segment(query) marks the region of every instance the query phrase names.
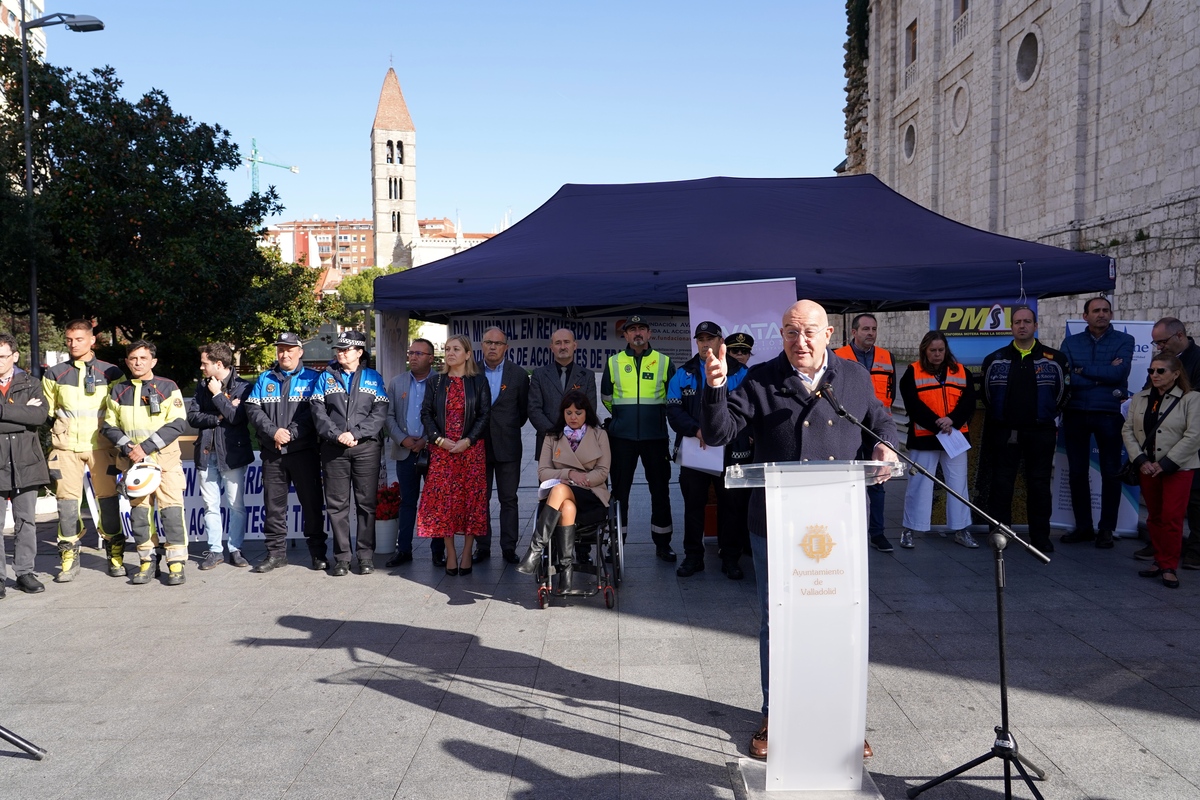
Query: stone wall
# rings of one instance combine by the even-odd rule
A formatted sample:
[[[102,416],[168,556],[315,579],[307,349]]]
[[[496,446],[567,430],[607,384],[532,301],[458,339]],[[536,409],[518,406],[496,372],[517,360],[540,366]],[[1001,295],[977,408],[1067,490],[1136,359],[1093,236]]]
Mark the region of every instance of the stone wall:
[[[972,226],[1029,240],[1111,255],[1118,263],[1113,309],[1120,319],[1153,319],[1173,314],[1200,333],[1200,296],[1195,275],[1200,251],[1200,22],[1193,0],[1122,0],[1118,2],[1013,0],[870,0],[869,51],[857,69],[848,61],[856,40],[847,40],[847,173],[869,172],[925,207]],[[1079,316],[1084,297],[1042,299],[1040,337],[1050,345],[1061,341],[1066,319]],[[905,316],[893,326],[906,332],[918,323]],[[849,79],[860,72],[868,79],[865,90]],[[859,99],[868,98],[865,123]]]

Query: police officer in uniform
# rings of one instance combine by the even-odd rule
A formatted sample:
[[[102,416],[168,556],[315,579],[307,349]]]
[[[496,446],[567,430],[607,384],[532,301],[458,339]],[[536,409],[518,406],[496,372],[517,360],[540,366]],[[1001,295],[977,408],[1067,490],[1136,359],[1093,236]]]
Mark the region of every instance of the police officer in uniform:
[[[744,510],[740,523],[726,496],[724,477],[681,465],[679,475],[679,484],[685,506],[684,559],[676,571],[678,577],[689,577],[704,569],[704,528],[710,487],[715,491],[718,513],[718,543],[723,573],[737,579],[741,571],[737,564],[743,547],[740,532],[746,529]],[[698,324],[695,330],[697,353],[674,372],[667,391],[667,420],[676,433],[675,448],[679,448],[684,437],[696,437],[704,446],[704,440],[700,429],[701,403],[700,393],[704,383],[704,365],[709,353],[722,343],[720,327],[715,322],[705,321]],[[730,360],[727,384],[730,392],[739,386],[747,371],[739,360]]]
[[[890,416],[895,397],[896,387],[894,363],[889,351],[876,345],[878,326],[875,316],[869,313],[861,313],[852,319],[850,342],[834,351],[840,358],[856,361],[870,372],[875,393]],[[878,483],[867,486],[869,506],[868,536],[872,546],[884,553],[894,552],[894,548],[885,534],[885,483]],[[861,460],[869,459],[875,443],[865,436],[857,458]]]
[[[348,331],[341,334],[334,346],[336,359],[319,375],[311,400],[313,418],[321,441],[320,456],[324,474],[325,502],[333,531],[335,563],[330,575],[347,576],[350,566],[350,491],[353,486],[357,515],[356,547],[360,575],[373,573],[376,501],[380,474],[382,434],[388,416],[389,400],[382,375],[361,363],[366,347],[365,335],[356,331]]]
[[[159,535],[166,540],[167,586],[184,584],[184,565],[189,555],[183,508],[185,483],[178,438],[185,431],[186,413],[180,390],[173,380],[153,375],[153,369],[157,362],[155,345],[145,340],[136,340],[127,347],[126,364],[131,377],[113,384],[106,401],[104,419],[99,430],[118,450],[117,465],[123,473],[133,465],[148,459],[157,464],[162,472],[161,482],[154,492],[146,496],[131,498],[131,526],[140,561],[139,570],[130,578],[133,584],[147,584],[159,571],[158,557],[154,552],[150,520],[152,500],[158,508]]]
[[[264,510],[264,535],[269,555],[253,569],[261,574],[287,565],[286,548],[289,485],[294,487],[304,515],[304,530],[315,571],[329,568],[326,558],[327,538],[325,533],[318,443],[310,402],[318,377],[318,372],[303,366],[303,345],[296,333],[280,333],[276,342],[277,363],[259,376],[247,401],[247,414],[258,432],[261,451]]]
[[[83,530],[79,509],[84,496],[85,469],[90,473],[92,486],[99,505],[100,519],[97,527],[105,547],[110,577],[126,576],[124,561],[125,536],[121,527],[116,482],[115,451],[108,440],[99,435],[99,427],[110,386],[125,377],[120,368],[96,358],[93,351],[96,341],[90,320],[77,319],[68,323],[64,332],[69,360],[50,367],[42,375],[42,387],[46,402],[46,412],[53,421],[51,432],[52,448],[48,461],[50,477],[54,484],[59,523],[58,540],[61,568],[55,582],[69,582],[77,576],[79,569],[80,540]]]
[[[612,496],[619,500],[622,529],[628,528],[628,498],[639,457],[646,475],[652,500],[651,531],[658,559],[669,562],[677,561],[669,542],[673,532],[669,486],[671,472],[668,448],[668,432],[665,415],[666,390],[674,371],[668,356],[653,349],[650,344],[650,328],[643,316],[634,314],[627,319],[624,329],[627,348],[610,357],[601,382],[601,400],[612,415],[608,433],[612,455]]]

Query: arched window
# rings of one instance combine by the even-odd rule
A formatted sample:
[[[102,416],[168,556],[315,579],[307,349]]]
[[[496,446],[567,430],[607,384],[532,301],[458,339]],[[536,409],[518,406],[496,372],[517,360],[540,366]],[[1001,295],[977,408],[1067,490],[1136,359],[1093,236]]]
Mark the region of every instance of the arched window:
[[[402,179],[396,177],[396,199],[401,200],[403,199],[403,184]]]
[[[389,200],[393,199],[393,179],[388,177],[388,198]]]
[[[404,164],[404,156],[403,143],[398,141],[396,143],[396,164]]]
[[[392,228],[392,232],[397,232],[397,213],[392,211],[391,218]]]
[[[393,163],[394,157],[393,141],[388,140],[386,146],[387,147],[386,162],[390,164]]]

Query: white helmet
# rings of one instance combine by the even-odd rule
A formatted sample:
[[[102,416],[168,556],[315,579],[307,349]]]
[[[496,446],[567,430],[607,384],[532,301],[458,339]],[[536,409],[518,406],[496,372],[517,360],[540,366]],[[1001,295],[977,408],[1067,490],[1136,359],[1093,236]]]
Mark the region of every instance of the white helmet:
[[[119,491],[128,498],[133,499],[144,497],[154,493],[160,484],[162,477],[162,470],[159,465],[148,460],[144,460],[133,465],[123,473],[118,482]]]

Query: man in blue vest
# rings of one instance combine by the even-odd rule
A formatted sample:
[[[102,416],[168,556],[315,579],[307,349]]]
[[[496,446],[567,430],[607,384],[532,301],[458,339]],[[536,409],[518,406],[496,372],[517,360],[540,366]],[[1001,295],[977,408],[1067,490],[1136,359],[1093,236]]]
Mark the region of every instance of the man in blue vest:
[[[635,314],[627,319],[623,331],[628,347],[610,357],[601,382],[601,400],[612,416],[608,431],[612,457],[612,496],[619,501],[622,529],[628,529],[628,499],[638,459],[642,462],[652,500],[651,532],[658,558],[668,562],[676,562],[676,555],[669,545],[673,532],[669,488],[671,473],[665,408],[668,384],[674,373],[670,358],[650,347],[650,328],[643,316]]]

